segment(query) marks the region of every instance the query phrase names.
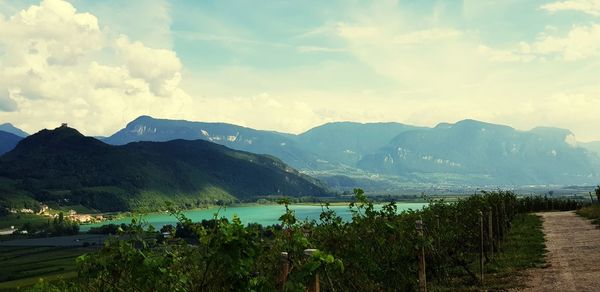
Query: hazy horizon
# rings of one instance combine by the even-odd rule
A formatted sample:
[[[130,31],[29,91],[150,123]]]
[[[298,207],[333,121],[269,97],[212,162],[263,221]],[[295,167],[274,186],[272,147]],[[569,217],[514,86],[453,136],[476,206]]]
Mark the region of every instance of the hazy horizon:
[[[510,126],[524,131],[540,126],[570,129],[581,142],[600,140],[596,125],[600,124],[600,84],[595,70],[600,64],[600,0],[528,1],[465,1],[450,4],[442,1],[379,1],[371,3],[352,1],[279,2],[275,1],[204,2],[144,1],[22,1],[8,0],[0,2],[0,123],[9,122],[31,134],[43,128],[53,128],[64,122],[90,136],[109,136],[139,115],[148,115],[158,118],[230,123],[258,129],[298,133],[328,122],[344,121],[365,122],[392,122],[431,127],[439,123],[471,119]]]
[[[282,133],[300,135],[320,126],[332,123],[347,123],[370,124],[375,124],[398,123],[400,122],[388,121],[382,121],[362,122],[342,120],[338,121],[331,121],[316,125],[306,130],[298,132],[288,132],[269,129],[255,128],[249,127],[253,129],[263,131],[272,131]],[[125,129],[126,124],[124,124],[122,128],[117,129],[115,132],[109,133],[105,136],[101,135],[91,135],[80,129],[72,125],[67,121],[63,121],[62,123],[50,126],[46,128],[41,128],[27,133],[30,135],[34,134],[44,129],[51,130],[60,127],[63,123],[68,125],[68,126],[77,130],[81,133],[86,136],[103,137],[107,137],[115,133],[120,130]],[[473,120],[484,123],[490,123],[490,122],[466,118],[452,122],[442,121],[430,126],[428,125],[421,125],[407,124],[405,125],[429,128],[433,128],[441,124],[455,124],[462,121],[469,120]],[[547,127],[542,125],[527,129],[520,129],[504,124],[497,124],[495,125],[508,126],[518,131],[526,132],[538,128],[544,128]],[[175,119],[165,118],[147,115],[143,115],[129,121],[131,122],[144,116],[159,120],[182,120],[180,119]],[[222,123],[222,121],[217,121],[185,120],[183,121],[209,123]],[[596,140],[586,141],[577,140],[577,142],[587,143],[592,142],[597,142]],[[15,125],[7,121],[5,124]],[[559,128],[557,127],[549,127],[552,128]],[[241,126],[248,127],[243,125],[238,125]],[[572,134],[576,137],[575,133]]]

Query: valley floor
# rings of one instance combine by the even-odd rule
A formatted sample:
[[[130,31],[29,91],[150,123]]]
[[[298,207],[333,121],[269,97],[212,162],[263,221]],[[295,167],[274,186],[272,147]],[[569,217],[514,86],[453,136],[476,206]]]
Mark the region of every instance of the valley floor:
[[[590,221],[578,216],[573,212],[548,212],[539,214],[543,220],[543,230],[548,252],[546,256],[547,267],[528,271],[524,279],[528,288],[521,290],[534,292],[541,291],[600,291],[600,285],[600,239],[600,229],[596,228]]]

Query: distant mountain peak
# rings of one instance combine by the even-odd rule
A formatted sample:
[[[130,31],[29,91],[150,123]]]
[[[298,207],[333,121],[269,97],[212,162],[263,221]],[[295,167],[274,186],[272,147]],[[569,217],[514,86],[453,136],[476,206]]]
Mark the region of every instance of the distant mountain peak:
[[[138,124],[145,123],[147,122],[157,120],[151,116],[147,115],[141,115],[128,123],[126,127],[130,127]]]
[[[454,124],[456,126],[465,126],[482,127],[486,127],[501,128],[513,130],[515,129],[511,127],[506,125],[490,123],[473,119],[465,119],[460,121],[459,121]]]
[[[0,131],[8,132],[21,137],[27,137],[29,134],[11,124],[12,123],[5,123],[0,125]]]

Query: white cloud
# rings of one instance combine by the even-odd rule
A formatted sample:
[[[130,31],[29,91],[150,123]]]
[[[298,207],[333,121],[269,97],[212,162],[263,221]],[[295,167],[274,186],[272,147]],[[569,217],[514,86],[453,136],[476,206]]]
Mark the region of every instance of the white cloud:
[[[495,49],[484,45],[480,45],[478,51],[479,54],[489,57],[490,60],[500,62],[521,62],[542,61],[555,60],[574,61],[593,58],[600,55],[600,24],[592,24],[588,25],[577,25],[572,27],[565,36],[554,35],[554,29],[538,34],[537,39],[532,42],[521,42],[512,49]]]
[[[20,12],[6,20],[0,18],[0,35],[5,46],[6,55],[10,54],[12,58],[3,58],[2,64],[6,66],[25,63],[30,66],[59,65],[73,65],[87,52],[100,49],[103,45],[103,35],[99,28],[97,18],[88,13],[76,13],[75,8],[65,1],[49,0],[43,2],[38,6],[34,6]]]
[[[140,42],[130,42],[126,36],[120,36],[116,41],[116,47],[119,54],[123,59],[131,76],[135,78],[141,78],[147,81],[152,92],[160,96],[169,96],[177,87],[181,78],[180,72],[182,68],[181,62],[173,51],[164,49],[154,49],[146,47]]]
[[[125,35],[116,35],[100,26],[99,21],[93,14],[79,12],[68,2],[60,0],[44,0],[38,5],[34,5],[8,18],[0,18],[0,46],[4,52],[0,55],[0,97],[0,110],[12,112],[0,113],[0,119],[12,121],[34,133],[41,127],[53,127],[66,120],[71,124],[89,134],[104,134],[122,127],[124,123],[139,115],[151,113],[164,116],[174,116],[185,108],[192,100],[179,86],[182,64],[172,50],[151,48],[138,41],[132,41]]]
[[[594,24],[587,26],[574,26],[565,37],[558,37],[550,35],[542,34],[537,41],[532,44],[533,52],[542,55],[547,55],[558,54],[568,61],[584,59],[598,56],[600,53],[600,24]]]
[[[542,5],[541,8],[550,12],[555,13],[559,11],[577,11],[581,12],[595,16],[600,16],[600,0],[568,0],[566,1],[562,1],[554,2]]]

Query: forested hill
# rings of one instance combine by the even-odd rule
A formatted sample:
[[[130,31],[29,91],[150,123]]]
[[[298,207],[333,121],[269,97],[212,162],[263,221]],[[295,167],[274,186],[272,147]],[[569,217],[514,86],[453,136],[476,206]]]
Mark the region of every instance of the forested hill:
[[[128,210],[138,207],[161,209],[157,205],[169,201],[181,202],[191,206],[208,201],[256,198],[266,196],[321,196],[327,194],[327,190],[316,180],[301,174],[278,159],[273,157],[234,150],[206,141],[175,140],[167,142],[138,142],[120,146],[112,146],[90,137],[85,137],[76,130],[68,127],[63,127],[53,130],[43,130],[22,140],[17,147],[0,158],[0,179],[6,181],[3,192],[16,194],[23,193],[38,201],[66,204],[80,204],[86,207],[103,211],[116,210]]]

